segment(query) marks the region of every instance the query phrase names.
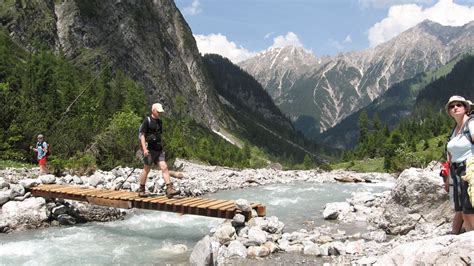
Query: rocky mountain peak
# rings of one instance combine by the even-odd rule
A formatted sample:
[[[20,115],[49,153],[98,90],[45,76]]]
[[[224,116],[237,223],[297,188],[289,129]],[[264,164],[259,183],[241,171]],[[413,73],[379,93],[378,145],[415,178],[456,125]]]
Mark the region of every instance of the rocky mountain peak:
[[[412,77],[418,73],[437,68],[446,63],[461,53],[474,52],[474,22],[458,27],[444,26],[438,23],[426,20],[388,41],[373,48],[360,51],[339,54],[319,61],[310,52],[302,53],[283,53],[284,49],[266,51],[241,63],[240,66],[256,78],[270,94],[281,109],[296,123],[296,127],[310,137],[314,137],[339,123],[343,119],[352,113],[367,105],[382,94],[393,84]]]

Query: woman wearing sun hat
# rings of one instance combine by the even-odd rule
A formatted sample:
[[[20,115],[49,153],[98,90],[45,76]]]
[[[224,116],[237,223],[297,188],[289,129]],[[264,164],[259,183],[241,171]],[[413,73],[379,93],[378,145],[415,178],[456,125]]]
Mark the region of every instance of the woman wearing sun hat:
[[[459,233],[460,226],[455,229],[456,216],[463,218],[466,231],[474,230],[474,209],[471,203],[468,193],[468,182],[460,178],[466,174],[466,160],[469,158],[474,156],[474,146],[472,141],[474,138],[474,120],[469,120],[470,107],[470,102],[463,97],[455,95],[450,97],[445,107],[446,112],[456,121],[456,125],[451,135],[447,144],[448,158],[450,165],[450,172],[453,183],[455,212],[456,212],[453,224],[453,233]]]

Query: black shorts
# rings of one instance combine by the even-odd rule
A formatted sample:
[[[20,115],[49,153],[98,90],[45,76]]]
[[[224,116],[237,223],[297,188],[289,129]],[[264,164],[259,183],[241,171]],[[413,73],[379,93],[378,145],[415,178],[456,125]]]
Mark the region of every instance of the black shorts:
[[[469,196],[467,191],[469,186],[467,182],[462,179],[461,176],[465,175],[466,168],[464,164],[459,164],[453,163],[450,168],[450,171],[453,182],[453,194],[455,210],[457,212],[461,211],[465,214],[474,214],[474,209],[471,204]]]
[[[144,164],[147,165],[151,166],[153,163],[157,164],[161,161],[165,161],[165,152],[163,151],[149,150],[149,153],[147,157],[146,155],[143,159]]]

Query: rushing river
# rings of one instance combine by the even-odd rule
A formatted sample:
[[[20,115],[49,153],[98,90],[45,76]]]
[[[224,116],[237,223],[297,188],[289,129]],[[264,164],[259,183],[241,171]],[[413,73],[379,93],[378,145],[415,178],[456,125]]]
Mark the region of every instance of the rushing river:
[[[152,211],[136,210],[124,220],[107,223],[90,223],[83,225],[48,229],[0,235],[0,265],[14,265],[25,264],[34,265],[127,264],[187,264],[191,252],[196,242],[209,233],[210,229],[223,221],[219,219]],[[237,199],[242,198],[263,203],[267,206],[267,216],[277,216],[285,225],[285,232],[290,232],[304,227],[304,221],[314,221],[314,225],[330,224],[336,226],[336,222],[323,221],[322,216],[322,211],[326,203],[331,202],[343,201],[351,196],[352,192],[359,190],[377,192],[387,190],[393,185],[389,183],[361,184],[323,184],[296,183],[292,184],[280,184],[229,191],[223,191],[207,196],[212,198],[227,199]],[[362,224],[360,228],[350,227],[351,231],[365,230]]]

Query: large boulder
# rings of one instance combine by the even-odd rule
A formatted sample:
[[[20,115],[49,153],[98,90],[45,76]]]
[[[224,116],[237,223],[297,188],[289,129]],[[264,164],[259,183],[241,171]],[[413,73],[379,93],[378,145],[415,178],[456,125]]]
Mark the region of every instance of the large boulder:
[[[47,175],[43,175],[39,176],[39,178],[43,184],[54,184],[56,181],[56,177],[54,175],[50,174],[45,174]]]
[[[457,236],[449,235],[437,237],[432,239],[412,242],[400,245],[381,257],[377,259],[376,265],[472,265],[474,262],[474,230],[473,232],[465,233]]]
[[[190,265],[202,266],[213,265],[213,255],[211,245],[211,240],[209,236],[206,236],[198,242],[194,247],[192,252],[190,256]]]
[[[28,178],[29,179],[24,179],[20,181],[20,185],[22,185],[25,189],[29,189],[30,188],[38,185],[42,183],[43,182],[39,179],[38,178],[34,179]]]
[[[332,203],[327,203],[323,212],[323,218],[327,220],[332,220],[336,219],[341,216],[342,217],[346,215],[346,214],[354,211],[354,209],[349,203],[345,202],[334,202]]]
[[[48,218],[48,212],[46,207],[46,203],[45,199],[33,197],[34,198],[28,198],[23,201],[10,201],[6,203],[2,206],[2,210],[0,220],[6,224],[12,229],[22,229],[19,227],[31,228],[35,228],[41,226]]]
[[[448,194],[444,191],[442,181],[438,174],[428,169],[421,169],[411,168],[402,172],[398,178],[395,186],[392,190],[388,199],[382,207],[384,208],[382,216],[373,217],[373,221],[381,228],[390,234],[405,234],[414,229],[417,224],[425,222],[444,223],[450,220],[453,213],[450,209]]]
[[[1,206],[10,200],[10,191],[0,191],[0,206]]]

